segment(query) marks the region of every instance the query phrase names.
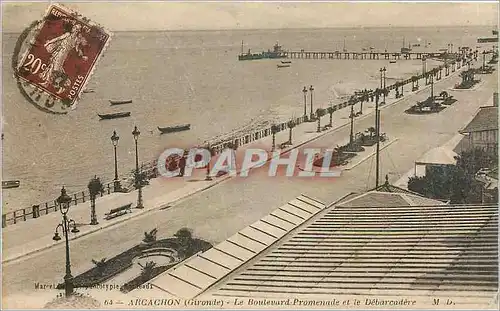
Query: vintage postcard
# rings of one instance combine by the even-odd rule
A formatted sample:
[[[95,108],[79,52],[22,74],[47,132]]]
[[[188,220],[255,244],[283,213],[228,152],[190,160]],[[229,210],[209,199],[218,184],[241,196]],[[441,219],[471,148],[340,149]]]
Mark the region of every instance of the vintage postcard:
[[[494,1],[472,2],[314,2],[144,1],[52,2],[2,1],[2,142],[2,309],[290,309],[498,310],[498,3]]]

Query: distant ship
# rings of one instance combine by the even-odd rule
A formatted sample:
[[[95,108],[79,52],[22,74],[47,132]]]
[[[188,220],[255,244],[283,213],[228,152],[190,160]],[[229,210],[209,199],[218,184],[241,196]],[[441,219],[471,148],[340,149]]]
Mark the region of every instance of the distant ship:
[[[273,51],[267,50],[269,51],[263,51],[262,53],[252,54],[250,49],[248,49],[248,51],[245,55],[243,52],[243,40],[242,42],[242,51],[240,55],[238,56],[238,60],[242,61],[245,60],[271,59],[284,58],[286,58],[286,53],[282,50],[282,46],[278,44],[278,41],[273,47]]]
[[[410,42],[409,44],[408,42],[408,48],[405,47],[405,39],[403,36],[403,47],[401,49],[401,53],[410,53],[412,51],[411,46]]]
[[[493,35],[497,37],[485,37],[479,38],[477,39],[477,43],[487,43],[498,42],[498,30],[492,30],[492,35]]]

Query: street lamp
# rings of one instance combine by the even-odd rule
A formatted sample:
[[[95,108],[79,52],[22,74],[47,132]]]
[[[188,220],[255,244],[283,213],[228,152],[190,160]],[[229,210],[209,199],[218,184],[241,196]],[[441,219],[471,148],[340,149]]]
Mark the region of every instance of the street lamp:
[[[142,200],[142,177],[140,171],[139,173],[138,156],[138,140],[140,133],[136,125],[132,133],[135,141],[135,158],[136,162],[135,179],[135,185],[138,190],[138,197],[137,204],[136,208],[140,209],[144,208]]]
[[[350,122],[350,136],[349,145],[352,149],[353,145],[354,139],[353,127],[354,116],[354,101],[352,98],[349,100],[349,104],[351,108],[350,115],[349,114]]]
[[[310,94],[311,103],[310,108],[310,116],[311,120],[314,120],[313,107],[313,93],[314,89],[312,85],[311,84],[309,88]]]
[[[213,154],[212,149],[209,143],[207,146],[207,150],[208,150],[210,154],[210,158],[207,164],[207,169],[206,176],[205,180],[208,181],[212,181],[212,179],[210,175],[210,162]]]
[[[121,187],[119,177],[118,179],[117,160],[117,147],[119,139],[119,137],[116,132],[117,131],[113,131],[113,135],[111,136],[111,140],[114,147],[114,166],[115,170],[114,183],[114,192],[118,192],[121,191]]]
[[[72,233],[78,233],[79,231],[76,227],[75,221],[71,219],[68,219],[67,215],[72,198],[68,196],[64,187],[63,186],[61,190],[61,194],[56,200],[57,204],[59,205],[60,211],[63,217],[62,223],[57,225],[53,239],[55,241],[61,240],[58,231],[60,227],[65,237],[66,257],[66,273],[64,277],[65,296],[68,297],[72,295],[74,286],[73,281],[73,277],[71,273],[70,257],[69,242],[68,234],[69,226],[72,225],[73,227],[71,230]]]
[[[380,69],[381,79],[381,87],[383,95],[383,104],[385,104],[386,96],[386,71],[387,71],[385,67],[384,67]]]
[[[302,91],[304,95],[304,118],[307,119],[307,107],[306,109],[307,103],[307,94],[308,90],[307,89],[305,85]],[[305,119],[304,121],[306,121]]]

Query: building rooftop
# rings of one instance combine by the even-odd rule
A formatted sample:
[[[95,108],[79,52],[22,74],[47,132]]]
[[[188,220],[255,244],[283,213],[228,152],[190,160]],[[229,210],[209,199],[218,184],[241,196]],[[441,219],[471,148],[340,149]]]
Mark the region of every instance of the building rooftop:
[[[452,165],[456,164],[456,159],[454,158],[458,155],[453,150],[443,147],[438,147],[430,150],[424,154],[421,158],[416,161],[417,164],[435,164],[448,165]]]
[[[185,298],[202,297],[220,297],[285,298],[291,296],[305,299],[360,295],[364,298],[400,296],[420,297],[431,305],[432,297],[453,297],[454,301],[479,301],[483,304],[491,304],[498,287],[498,207],[494,205],[449,205],[404,191],[388,187],[399,192],[372,191],[355,196],[351,194],[327,207],[322,203],[303,195],[299,197],[211,249],[183,262],[151,281],[158,295],[175,296]]]
[[[459,206],[441,205],[422,207],[417,206],[399,207],[352,207],[343,205],[331,207],[312,221],[302,226],[268,249],[237,272],[233,273],[206,293],[213,296],[252,297],[279,298],[292,294],[299,297],[314,297],[338,295],[415,295],[433,296],[451,292],[467,291],[466,297],[473,292],[479,297],[495,293],[498,287],[498,252],[497,235],[498,217],[497,206]]]
[[[488,106],[486,107],[481,107],[478,112],[472,120],[465,128],[460,131],[460,133],[468,133],[481,131],[492,130],[498,130],[498,106]]]

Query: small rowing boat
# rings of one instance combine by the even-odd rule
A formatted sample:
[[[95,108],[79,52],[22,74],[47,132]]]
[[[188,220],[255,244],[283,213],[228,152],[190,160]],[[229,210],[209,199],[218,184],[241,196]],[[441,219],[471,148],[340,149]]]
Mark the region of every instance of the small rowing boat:
[[[279,64],[278,63],[277,68],[286,68],[291,66],[288,64],[281,65]]]
[[[132,103],[132,100],[110,100],[108,101],[112,104],[110,105],[114,105],[127,104]]]
[[[89,89],[85,89],[84,88],[83,93],[94,93],[95,91],[95,90],[90,88]]]
[[[397,60],[392,60],[388,62],[392,64],[397,62],[395,61]]]
[[[17,188],[20,186],[20,181],[18,180],[12,180],[10,181],[2,181],[2,189]]]
[[[282,64],[290,64],[293,62],[291,61],[281,61]]]
[[[167,133],[177,132],[181,131],[190,130],[190,124],[181,124],[183,125],[179,125],[167,127],[158,127],[158,130],[162,133],[160,134]]]
[[[129,117],[131,114],[131,112],[118,112],[120,113],[102,114],[98,114],[98,116],[102,119],[113,119],[118,118]]]

